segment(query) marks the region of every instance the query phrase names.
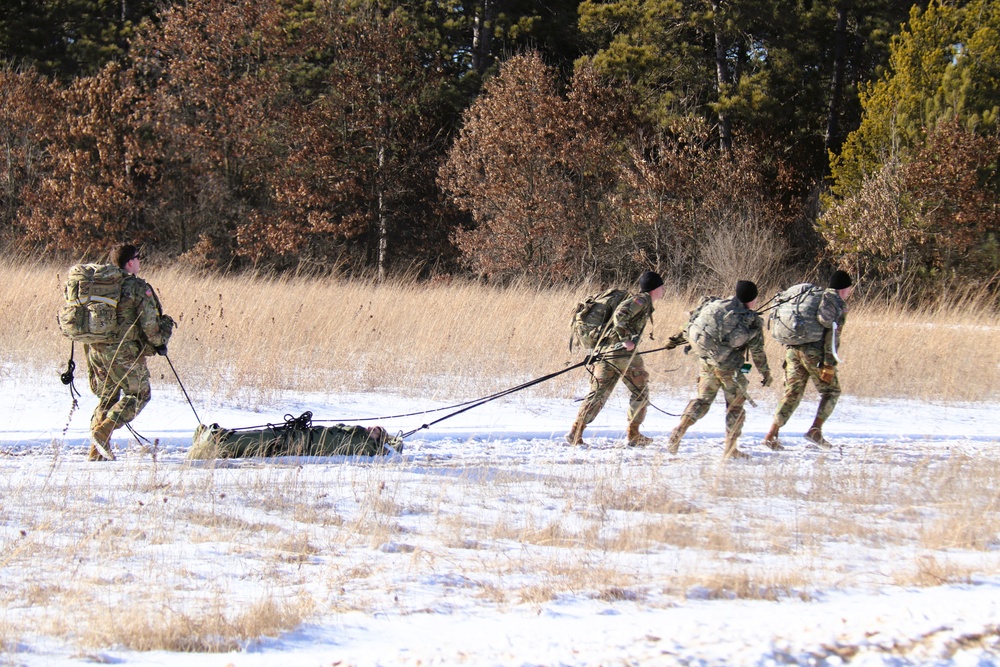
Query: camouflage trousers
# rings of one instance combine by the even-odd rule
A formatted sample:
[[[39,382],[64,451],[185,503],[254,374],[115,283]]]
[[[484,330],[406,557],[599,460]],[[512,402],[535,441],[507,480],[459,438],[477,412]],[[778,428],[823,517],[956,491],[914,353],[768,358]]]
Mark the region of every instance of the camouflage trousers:
[[[90,389],[99,399],[91,420],[91,430],[106,418],[114,420],[115,429],[133,420],[151,399],[150,377],[142,347],[135,341],[127,341],[120,344],[97,344],[85,345]]]
[[[779,402],[774,417],[774,424],[780,427],[785,425],[799,405],[810,379],[816,387],[820,398],[816,418],[821,424],[832,414],[841,393],[841,388],[836,371],[830,382],[823,382],[818,372],[824,358],[824,351],[809,347],[788,347],[783,365],[785,370],[784,394]]]
[[[576,419],[582,420],[585,425],[591,423],[603,408],[620,378],[624,377],[624,382],[630,393],[630,400],[627,415],[628,423],[641,424],[645,418],[649,401],[648,375],[641,355],[624,355],[620,358],[599,361],[595,363],[590,382],[590,390],[584,398]]]
[[[746,376],[737,370],[725,370],[702,359],[697,390],[697,397],[691,400],[685,409],[681,419],[687,418],[693,423],[707,414],[720,389],[723,391],[726,405],[725,423],[727,436],[738,438],[741,434],[746,415],[744,407],[748,382]]]

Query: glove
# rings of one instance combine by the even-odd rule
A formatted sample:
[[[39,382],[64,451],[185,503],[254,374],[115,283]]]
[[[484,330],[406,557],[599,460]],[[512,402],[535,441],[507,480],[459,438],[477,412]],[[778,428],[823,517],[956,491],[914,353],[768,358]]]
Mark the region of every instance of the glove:
[[[668,338],[668,342],[665,346],[665,350],[671,350],[687,342],[685,338],[684,333],[679,333],[675,335]]]
[[[158,356],[166,356],[168,350],[167,345],[162,345],[156,346],[154,348]]]
[[[836,371],[836,367],[832,365],[824,364],[819,367],[819,376],[820,380],[824,383],[830,383],[834,377]]]
[[[772,373],[768,372],[763,374],[762,382],[761,383],[763,387],[770,387],[773,382],[773,378]]]

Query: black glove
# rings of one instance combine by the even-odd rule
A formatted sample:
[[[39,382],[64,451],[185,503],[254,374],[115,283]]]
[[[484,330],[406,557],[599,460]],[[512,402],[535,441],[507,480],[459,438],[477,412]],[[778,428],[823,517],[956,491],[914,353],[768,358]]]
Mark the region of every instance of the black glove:
[[[684,333],[679,333],[675,335],[668,338],[668,342],[669,341],[665,347],[666,350],[671,350],[687,342]]]
[[[166,356],[168,350],[167,345],[163,345],[155,346],[154,348],[157,354],[161,356]]]

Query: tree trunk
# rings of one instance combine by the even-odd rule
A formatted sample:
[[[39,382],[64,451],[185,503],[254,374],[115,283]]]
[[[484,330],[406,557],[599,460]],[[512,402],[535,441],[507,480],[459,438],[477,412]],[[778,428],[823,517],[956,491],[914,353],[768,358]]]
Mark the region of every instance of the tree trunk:
[[[724,37],[721,32],[719,17],[721,2],[712,2],[714,15],[713,19],[714,29],[715,55],[718,97],[720,102],[730,78],[728,64],[726,57],[726,46]],[[720,110],[718,114],[720,147],[724,153],[728,153],[732,147],[731,124],[730,118],[725,112]]]
[[[848,0],[840,0],[836,5],[837,19],[835,33],[833,55],[833,73],[831,84],[827,124],[824,144],[827,151],[838,151],[841,142],[839,124],[839,117],[843,96],[846,51]]]
[[[377,145],[376,152],[377,165],[375,177],[376,197],[377,270],[378,281],[383,282],[387,276],[387,268],[388,232],[389,224],[385,200],[385,187],[386,177],[385,172],[387,135],[388,133],[381,87],[382,81],[381,72],[376,75],[378,90],[379,126],[376,139]]]
[[[385,163],[385,146],[380,144],[378,148],[377,159],[378,163],[377,192],[377,261],[378,281],[382,282],[387,278],[388,220],[387,213],[385,207],[385,197],[382,174]]]
[[[494,24],[497,9],[496,4],[498,0],[482,0],[482,4],[474,9],[475,14],[473,18],[473,32],[472,65],[474,70],[481,74],[488,68],[492,61],[492,47]]]

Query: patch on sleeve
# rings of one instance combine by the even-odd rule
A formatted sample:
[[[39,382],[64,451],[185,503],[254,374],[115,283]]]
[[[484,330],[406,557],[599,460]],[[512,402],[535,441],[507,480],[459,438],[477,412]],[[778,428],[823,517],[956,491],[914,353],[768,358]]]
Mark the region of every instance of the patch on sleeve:
[[[145,292],[145,294],[146,296],[151,298],[153,295],[152,290],[149,288],[147,288]]]

